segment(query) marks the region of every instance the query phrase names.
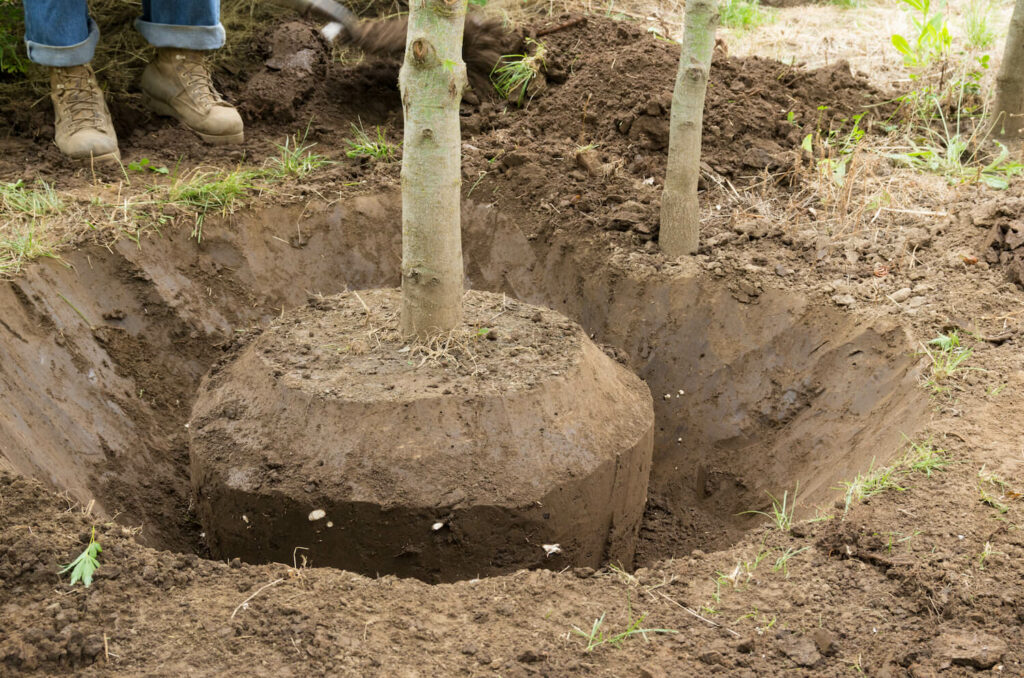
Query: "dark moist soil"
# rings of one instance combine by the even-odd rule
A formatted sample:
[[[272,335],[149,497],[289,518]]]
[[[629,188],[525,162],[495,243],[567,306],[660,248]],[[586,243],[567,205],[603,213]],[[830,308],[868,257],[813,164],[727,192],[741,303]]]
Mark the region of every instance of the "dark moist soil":
[[[1012,281],[1020,184],[1005,195],[966,188],[944,209],[953,216],[898,223],[893,232],[856,234],[847,247],[775,218],[714,223],[694,264],[726,285],[739,303],[756,305],[780,285],[869,318],[892,317],[925,341],[940,331],[959,330],[974,350],[968,370],[940,385],[926,430],[905,432],[946,450],[953,463],[930,474],[907,474],[896,489],[851,506],[823,505],[828,520],[801,523],[786,533],[762,527],[727,549],[709,554],[697,549],[626,575],[614,570],[522,571],[510,576],[432,587],[416,581],[365,577],[328,569],[217,562],[140,545],[132,529],[88,515],[85,507],[9,470],[0,455],[0,675],[99,675],[592,676],[790,675],[965,676],[992,669],[1002,675],[1024,675],[1024,561],[1020,395],[1024,385],[1020,292]],[[654,237],[675,49],[628,25],[592,18],[587,23],[541,37],[551,52],[547,87],[521,112],[482,93],[464,106],[465,193],[475,200],[492,201],[538,241],[561,229],[592,248],[595,269],[611,260],[653,280],[674,271],[649,242]],[[386,125],[391,140],[400,140],[395,60],[333,61],[309,24],[275,26],[254,41],[261,59],[216,72],[216,81],[248,117],[245,149],[208,149],[175,126],[144,113],[135,94],[114,96],[111,103],[125,158],[185,169],[265,162],[287,135],[307,127],[318,148],[340,162],[288,196],[264,197],[266,205],[295,200],[325,209],[345,182],[359,182],[359,191],[398,184],[398,165],[343,158],[352,122]],[[761,59],[732,59],[719,54],[712,74],[704,123],[708,195],[718,197],[717,180],[749,187],[764,168],[793,168],[800,139],[818,127],[827,129],[883,98],[841,64],[812,72]],[[181,424],[188,386],[215,360],[210,326],[175,321],[142,341],[113,315],[99,332],[120,360],[111,369],[126,381],[107,405],[153,425],[153,444],[109,452],[112,474],[132,455],[173,456],[180,473],[127,483],[124,504],[146,506],[160,494],[187,497],[183,430],[162,450],[160,417]],[[0,108],[11,129],[1,143],[0,180],[43,178],[70,190],[119,179],[120,170],[72,170],[51,144],[52,118],[47,100],[4,100]],[[209,281],[208,291],[244,308],[301,303],[296,297],[256,300],[224,272],[238,262],[198,263],[186,252],[166,263]],[[84,349],[38,314],[23,320],[38,332],[11,331],[0,317],[5,340],[69,352],[69,371],[87,365]],[[56,572],[84,548],[97,521],[103,563],[91,588],[71,587]],[[57,385],[38,394],[36,426],[65,426],[69,442],[89,426],[87,415],[66,422],[54,413],[75,408],[77,393],[57,395]],[[605,636],[623,631],[641,614],[645,627],[679,631],[588,647],[575,628],[588,630],[602,617]],[[89,258],[73,270],[46,269],[46,277],[74,276],[105,292]],[[129,315],[161,311],[188,301],[170,296],[125,309]],[[160,351],[177,352],[192,373],[171,374],[160,367]],[[46,478],[88,497],[84,478]],[[128,266],[106,277],[130,284],[141,271]],[[61,301],[24,297],[21,308],[54,304],[72,317]],[[6,384],[18,381],[5,349],[0,361]],[[222,341],[247,320],[241,313],[227,324]],[[154,384],[147,396],[130,391],[140,383]],[[771,186],[773,200],[785,196],[789,186]],[[188,521],[188,506],[166,520]]]

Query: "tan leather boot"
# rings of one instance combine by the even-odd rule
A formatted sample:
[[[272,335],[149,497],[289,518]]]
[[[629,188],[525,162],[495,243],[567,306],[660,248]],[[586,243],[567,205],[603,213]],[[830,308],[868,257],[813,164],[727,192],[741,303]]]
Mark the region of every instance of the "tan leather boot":
[[[146,67],[141,78],[141,88],[151,109],[159,115],[176,118],[192,130],[205,142],[213,144],[237,144],[243,141],[243,122],[237,110],[223,99],[213,86],[211,78],[200,52],[191,50],[163,48],[157,50],[157,58]]]
[[[91,159],[95,161],[118,161],[120,157],[116,135],[112,124],[111,117],[91,66],[87,65],[67,67],[55,67],[51,69],[51,93],[55,114],[55,142],[63,153],[73,159]]]

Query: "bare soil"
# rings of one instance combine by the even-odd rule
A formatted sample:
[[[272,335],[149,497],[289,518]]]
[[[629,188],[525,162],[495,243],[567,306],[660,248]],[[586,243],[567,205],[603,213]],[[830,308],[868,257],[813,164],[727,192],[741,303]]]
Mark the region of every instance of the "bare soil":
[[[575,320],[648,383],[655,396],[655,461],[638,559],[615,568],[537,569],[443,585],[289,564],[252,565],[207,559],[191,502],[186,426],[198,383],[239,334],[257,329],[314,294],[397,285],[400,248],[396,200],[398,165],[343,158],[351,123],[383,124],[397,141],[400,115],[393,60],[336,62],[306,23],[274,27],[256,42],[262,57],[216,79],[248,116],[246,161],[258,164],[278,153],[272,144],[310,123],[311,138],[340,162],[289,194],[264,194],[236,215],[209,216],[201,244],[188,237],[191,224],[164,225],[162,236],[104,246],[86,239],[0,288],[0,674],[470,676],[879,675],[1024,675],[1024,541],[1020,527],[1024,478],[1020,291],[1013,278],[1021,192],[963,188],[929,210],[879,211],[852,227],[816,226],[829,205],[799,196],[809,181],[799,140],[820,128],[849,129],[848,118],[863,111],[870,135],[887,99],[840,63],[815,72],[762,59],[716,56],[705,116],[706,245],[696,257],[673,263],[657,252],[657,213],[675,49],[628,25],[594,18],[542,37],[551,52],[546,87],[521,111],[480,91],[464,105],[466,275],[472,286],[557,309]],[[46,103],[0,103],[13,131],[1,143],[0,180],[43,177],[72,190],[112,191],[120,171],[69,169],[52,146]],[[235,166],[244,151],[206,148],[122,95],[112,103],[125,157],[184,167]],[[846,508],[840,483],[899,458],[908,439],[942,448],[951,463],[928,473],[903,469],[894,488]],[[923,341],[955,329],[973,350],[965,369],[935,385]],[[57,571],[84,547],[94,524],[104,549],[94,586],[70,588]],[[748,510],[762,510],[799,484],[797,526],[777,531]],[[639,618],[651,632],[593,646],[573,628],[618,634]],[[900,180],[884,163],[872,171]]]

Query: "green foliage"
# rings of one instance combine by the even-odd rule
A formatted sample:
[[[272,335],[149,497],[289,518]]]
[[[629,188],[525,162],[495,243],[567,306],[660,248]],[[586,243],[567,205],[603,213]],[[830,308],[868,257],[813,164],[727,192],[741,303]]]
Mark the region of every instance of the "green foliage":
[[[36,224],[32,223],[19,225],[12,221],[8,226],[0,231],[0,278],[16,275],[28,261],[43,257],[57,258],[52,246],[42,241],[38,236]]]
[[[284,144],[274,144],[279,152],[278,157],[269,159],[268,163],[272,177],[279,179],[287,177],[302,178],[330,162],[326,157],[315,153],[311,150],[316,144],[306,142],[309,131],[308,125],[300,140],[297,133],[285,138]]]
[[[973,353],[973,349],[962,346],[958,333],[954,331],[947,334],[941,334],[928,342],[924,349],[931,362],[931,374],[925,383],[936,393],[944,392],[948,387],[944,384],[958,372]]]
[[[993,0],[970,0],[964,12],[964,32],[968,47],[972,49],[985,49],[991,47],[995,41],[995,32],[992,27],[990,21],[993,8]]]
[[[36,218],[60,212],[64,207],[63,202],[51,185],[38,179],[32,188],[22,180],[11,183],[0,183],[0,201],[5,211],[9,211],[19,215]]]
[[[89,543],[84,551],[80,554],[67,566],[60,570],[59,574],[64,574],[71,570],[70,585],[73,586],[80,581],[88,588],[92,584],[94,572],[100,567],[98,556],[102,551],[102,547],[95,537],[95,527],[93,527]]]
[[[22,54],[22,36],[23,30],[22,9],[20,4],[4,0],[0,0],[0,74],[25,74],[29,62]]]
[[[141,172],[147,171],[159,174],[169,174],[169,169],[165,166],[159,166],[153,165],[149,158],[143,158],[139,160],[131,162],[127,165],[127,169],[132,171]]]
[[[853,504],[890,490],[905,491],[896,481],[897,466],[874,468],[874,459],[867,472],[857,475],[852,481],[839,483],[845,489],[844,506],[844,514],[848,512]]]
[[[792,502],[789,502],[788,491],[784,491],[781,501],[769,493],[768,494],[772,501],[771,512],[759,511],[754,510],[741,512],[741,514],[756,514],[764,516],[770,519],[775,527],[779,530],[785,532],[792,527],[795,509],[796,497],[798,490],[797,484]]]
[[[906,37],[897,33],[891,36],[892,45],[903,55],[905,65],[916,68],[928,66],[932,62],[946,57],[950,49],[952,41],[944,15],[940,12],[932,12],[931,0],[900,0],[904,5],[904,9],[910,13],[912,24],[917,34]]]
[[[195,223],[191,236],[201,243],[203,223],[207,214],[213,212],[225,214],[233,210],[237,203],[256,187],[254,180],[261,174],[255,170],[238,170],[230,171],[217,170],[208,172],[197,171],[190,174],[187,179],[176,178],[168,191],[168,201],[183,206],[195,213]]]
[[[739,31],[745,31],[774,21],[775,17],[773,12],[761,6],[760,0],[725,0],[719,4],[720,25]]]
[[[349,148],[345,155],[350,158],[371,158],[387,162],[394,160],[396,155],[396,149],[388,143],[384,129],[380,126],[375,126],[375,135],[372,139],[361,124],[352,124],[354,138],[345,141]]]
[[[841,120],[842,125],[848,122],[854,123],[848,132],[844,132],[842,127],[830,129],[824,133],[820,130],[815,134],[805,135],[800,147],[814,157],[816,148],[818,149],[816,165],[820,175],[841,188],[845,182],[846,176],[855,151],[866,134],[859,124],[865,114],[861,113],[853,116],[850,120]],[[820,111],[828,107],[819,107]]]
[[[527,38],[526,43],[533,46],[533,54],[516,54],[502,55],[490,73],[490,79],[497,92],[503,97],[521,106],[524,102],[529,85],[540,70],[544,67],[546,47],[541,43]]]
[[[629,600],[627,596],[627,628],[619,633],[611,633],[604,630],[606,612],[602,614],[593,624],[589,631],[585,631],[576,626],[572,628],[573,633],[586,639],[587,644],[583,651],[590,652],[603,645],[619,648],[628,639],[637,635],[648,641],[648,634],[674,634],[679,632],[675,630],[656,628],[643,628],[642,625],[647,615],[645,614],[633,619]]]

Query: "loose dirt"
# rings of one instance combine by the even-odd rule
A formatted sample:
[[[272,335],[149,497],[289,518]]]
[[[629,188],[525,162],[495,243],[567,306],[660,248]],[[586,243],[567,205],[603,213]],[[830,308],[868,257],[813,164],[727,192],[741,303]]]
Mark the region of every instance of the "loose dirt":
[[[340,162],[287,194],[263,195],[234,217],[209,215],[201,244],[188,237],[191,225],[164,224],[162,237],[70,248],[60,261],[42,261],[0,291],[0,618],[0,673],[336,675],[672,676],[677,675],[969,675],[998,666],[1003,675],[1024,675],[1021,411],[1020,290],[1011,279],[1019,188],[1006,193],[928,187],[943,198],[923,214],[886,202],[852,224],[818,220],[831,204],[806,192],[815,181],[798,149],[803,136],[821,129],[849,130],[851,117],[887,99],[840,63],[815,72],[762,59],[716,56],[705,116],[705,249],[684,263],[664,260],[653,243],[675,48],[626,25],[595,17],[542,38],[550,52],[546,87],[521,111],[480,92],[464,104],[467,278],[473,286],[562,310],[647,381],[656,397],[656,456],[637,569],[522,570],[512,575],[441,585],[289,564],[254,565],[206,560],[190,500],[185,429],[196,386],[236,337],[321,294],[398,284],[397,165],[343,158],[351,124],[384,125],[392,141],[401,139],[394,60],[337,61],[306,23],[276,26],[254,42],[260,58],[215,75],[249,120],[245,161],[259,164],[278,153],[273,144],[309,124],[310,138]],[[94,182],[115,181],[120,171],[69,170],[48,141],[50,119],[42,103],[0,102],[13,127],[0,158],[0,179],[43,178],[88,196]],[[145,115],[132,95],[117,95],[112,104],[125,156],[188,169],[237,165],[243,151],[205,148],[174,127]],[[944,450],[950,464],[926,473],[901,466],[894,488],[846,507],[841,483],[892,462],[908,449],[903,436]],[[955,329],[972,349],[967,369],[937,383],[922,342]],[[70,588],[56,571],[83,549],[95,523],[104,550],[94,586]],[[784,532],[743,511],[764,509],[799,483],[798,525]],[[650,633],[586,648],[596,619],[604,637],[624,631],[641,616]],[[874,107],[860,124],[870,132],[887,109]],[[882,177],[900,178],[885,163],[867,168]]]

